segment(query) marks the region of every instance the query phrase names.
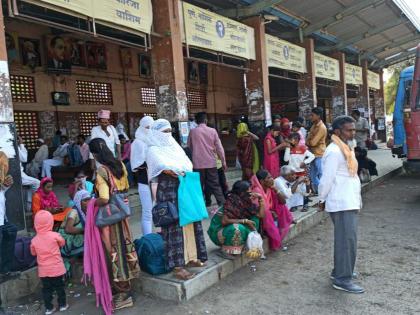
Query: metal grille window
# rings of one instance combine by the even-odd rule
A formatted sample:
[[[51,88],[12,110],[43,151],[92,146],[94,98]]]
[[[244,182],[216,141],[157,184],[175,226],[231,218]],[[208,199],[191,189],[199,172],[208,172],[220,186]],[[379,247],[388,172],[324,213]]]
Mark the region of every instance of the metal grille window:
[[[141,99],[143,106],[143,107],[150,108],[155,108],[157,103],[156,97],[156,93],[155,88],[148,88],[145,87],[141,88]]]
[[[110,83],[96,82],[76,80],[76,90],[79,104],[92,105],[113,105],[112,89],[112,85]]]
[[[34,77],[30,76],[12,75],[10,76],[11,88],[12,98],[13,102],[34,103],[36,102],[35,82]]]
[[[18,135],[21,136],[27,149],[37,149],[36,141],[39,137],[38,121],[36,112],[28,112],[14,111],[14,118]]]
[[[157,114],[155,113],[145,113],[144,116],[149,116],[156,120],[157,118],[158,120]]]
[[[97,113],[91,112],[82,112],[79,117],[79,121],[80,127],[79,126],[80,133],[88,137],[91,135],[91,131],[94,126],[98,125],[98,122]]]
[[[207,95],[206,91],[202,90],[194,89],[189,89],[187,92],[187,97],[190,110],[191,109],[206,109],[207,107]]]

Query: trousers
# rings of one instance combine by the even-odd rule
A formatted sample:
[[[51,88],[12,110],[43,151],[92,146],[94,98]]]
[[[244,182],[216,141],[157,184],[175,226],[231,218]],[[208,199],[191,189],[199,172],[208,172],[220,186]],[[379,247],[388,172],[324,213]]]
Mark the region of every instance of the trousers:
[[[138,183],[138,191],[140,199],[142,210],[142,223],[141,221],[143,235],[149,234],[152,233],[153,221],[152,216],[152,212],[153,204],[151,191],[149,185]]]
[[[46,309],[50,310],[54,307],[52,303],[53,299],[54,292],[56,292],[58,297],[58,301],[59,307],[66,306],[66,296],[64,283],[63,276],[57,277],[41,277],[42,287],[42,294],[44,302]]]
[[[4,225],[0,226],[0,273],[6,273],[11,271],[14,254],[15,243],[17,234],[17,227],[13,224],[5,220]]]
[[[228,193],[228,186],[226,176],[224,171],[223,168],[221,168],[217,170],[218,174],[218,178],[221,189],[225,199]],[[206,206],[211,206],[211,191],[210,191],[207,189],[205,189],[204,194],[205,194],[205,198]]]
[[[51,168],[53,167],[60,166],[63,164],[62,160],[50,159],[46,159],[48,160],[44,160],[42,166],[42,172],[41,177],[47,177],[51,178]]]
[[[221,206],[225,203],[225,199],[219,180],[219,175],[218,171],[216,167],[212,168],[200,169],[197,169],[193,170],[200,173],[200,179],[203,191],[203,193],[207,192],[209,195],[214,194],[215,197],[218,205]]]
[[[348,211],[331,212],[329,213],[334,225],[334,268],[332,272],[332,275],[337,283],[341,283],[351,281],[355,266],[357,251],[357,210],[346,210]]]

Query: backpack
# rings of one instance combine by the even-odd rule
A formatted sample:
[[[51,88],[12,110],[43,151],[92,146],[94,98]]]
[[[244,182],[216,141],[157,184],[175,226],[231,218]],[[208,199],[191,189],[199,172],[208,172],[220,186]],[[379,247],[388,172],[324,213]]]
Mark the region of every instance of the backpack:
[[[14,258],[12,266],[12,271],[23,271],[31,268],[36,265],[36,256],[32,256],[30,250],[30,246],[32,238],[28,237],[18,236],[16,239],[15,243]]]
[[[139,264],[142,271],[146,272],[152,275],[158,275],[167,273],[171,270],[168,269],[165,257],[165,245],[161,235],[156,233],[152,233],[145,235],[141,238],[134,241],[134,243],[138,257]]]

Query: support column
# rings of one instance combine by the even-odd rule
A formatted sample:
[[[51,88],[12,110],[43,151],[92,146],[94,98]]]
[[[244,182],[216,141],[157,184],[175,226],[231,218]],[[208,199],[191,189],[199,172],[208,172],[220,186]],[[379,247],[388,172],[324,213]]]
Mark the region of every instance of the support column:
[[[383,75],[383,71],[381,68],[378,73],[380,82],[380,89],[374,92],[374,114],[375,112],[374,118],[375,128],[377,135],[377,139],[386,142],[386,110],[384,100],[384,88]],[[378,129],[380,126],[381,130]],[[384,127],[385,129],[381,128]]]
[[[152,69],[156,87],[157,105],[157,114],[159,118],[164,118],[172,122],[188,121],[188,112],[186,92],[184,64],[181,33],[182,34],[179,12],[180,2],[171,0],[153,0],[154,31],[160,35],[152,37]]]
[[[256,60],[250,62],[251,71],[246,74],[248,115],[249,122],[254,125],[263,126],[264,121],[266,125],[271,125],[271,108],[269,82],[269,74],[266,54],[265,31],[265,25],[260,16],[256,16],[242,21],[247,25],[254,28],[255,32]]]
[[[347,93],[345,73],[345,54],[342,52],[334,52],[331,56],[339,61],[340,81],[332,90],[332,115],[334,119],[338,116],[348,114],[347,105]]]
[[[9,169],[8,174],[13,177],[14,184],[10,187],[6,193],[6,211],[8,220],[22,229],[26,228],[24,212],[25,213],[22,190],[22,183],[19,156],[17,148],[15,124],[13,118],[13,110],[11,90],[9,75],[5,37],[5,27],[2,6],[0,6],[0,151],[4,152],[9,159]]]
[[[306,52],[306,67],[307,72],[303,76],[303,81],[299,81],[298,86],[298,97],[299,115],[306,120],[310,120],[311,109],[317,106],[317,100],[316,81],[314,59],[314,40],[311,38],[305,38],[301,46],[305,48]]]
[[[360,93],[358,98],[356,102],[356,109],[360,108],[364,108],[365,112],[369,112],[369,123],[370,121],[370,112],[371,114],[370,105],[369,91],[368,80],[368,63],[365,59],[362,63],[362,72],[363,84],[360,88]]]

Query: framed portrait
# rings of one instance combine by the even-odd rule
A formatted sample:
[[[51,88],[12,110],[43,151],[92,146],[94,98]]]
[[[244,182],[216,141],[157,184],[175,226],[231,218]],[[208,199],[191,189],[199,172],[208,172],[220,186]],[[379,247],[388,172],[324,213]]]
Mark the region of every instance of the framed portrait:
[[[6,49],[7,50],[8,64],[11,65],[18,64],[19,62],[19,50],[17,34],[15,33],[5,33]]]
[[[198,84],[199,82],[199,73],[198,62],[194,61],[189,61],[188,64],[188,82]]]
[[[40,50],[40,42],[38,39],[20,38],[19,39],[19,47],[21,55],[21,59],[22,65],[23,65],[33,70],[37,67],[41,66],[42,65],[41,61]]]
[[[199,69],[199,80],[200,84],[208,84],[208,68],[207,64],[203,63],[199,63],[198,67]]]
[[[89,68],[100,69],[106,70],[107,68],[106,47],[105,44],[100,43],[88,42],[86,43],[87,61],[87,65]]]
[[[152,73],[151,64],[151,57],[148,55],[144,54],[140,54],[138,55],[139,59],[139,73],[141,77],[151,77]]]
[[[47,72],[53,73],[57,73],[70,74],[72,65],[71,60],[71,49],[69,39],[62,36],[46,36],[47,58]]]
[[[81,40],[73,38],[66,38],[66,46],[69,52],[71,65],[74,66],[82,67],[86,67],[86,49],[85,42]]]
[[[131,49],[129,48],[120,48],[121,63],[122,67],[127,69],[131,69],[133,65],[132,60],[132,56]]]

